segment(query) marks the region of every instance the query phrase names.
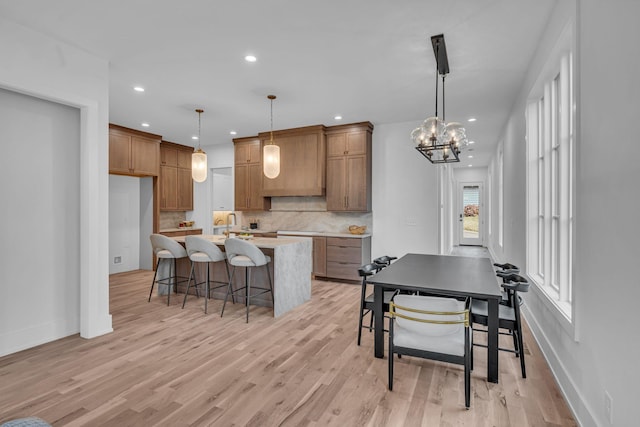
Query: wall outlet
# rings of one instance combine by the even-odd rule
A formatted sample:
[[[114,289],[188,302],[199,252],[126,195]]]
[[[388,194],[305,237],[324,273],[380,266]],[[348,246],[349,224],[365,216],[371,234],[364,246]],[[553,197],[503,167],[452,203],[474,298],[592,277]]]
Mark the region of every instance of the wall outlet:
[[[113,263],[116,264],[121,264],[122,262],[122,258],[121,256],[118,256],[114,257]]]
[[[609,393],[606,391],[604,393],[604,397],[605,413],[608,420],[609,424],[613,425],[613,402],[612,398]]]

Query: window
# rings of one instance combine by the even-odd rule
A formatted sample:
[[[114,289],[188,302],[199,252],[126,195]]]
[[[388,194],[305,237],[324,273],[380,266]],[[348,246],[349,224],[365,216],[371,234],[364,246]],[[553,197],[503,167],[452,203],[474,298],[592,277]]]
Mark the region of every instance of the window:
[[[574,149],[575,141],[574,130],[573,57],[569,48],[560,54],[553,55],[545,74],[534,87],[528,102],[526,114],[527,128],[527,272],[530,278],[570,322],[572,317],[572,249],[574,182]]]
[[[499,152],[498,159],[498,238],[499,246],[504,248],[504,171],[503,152],[501,147]]]

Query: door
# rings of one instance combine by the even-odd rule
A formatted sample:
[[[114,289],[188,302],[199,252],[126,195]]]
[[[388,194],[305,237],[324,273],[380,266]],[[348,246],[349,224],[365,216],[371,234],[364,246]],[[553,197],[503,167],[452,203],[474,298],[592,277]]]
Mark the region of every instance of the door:
[[[483,236],[482,227],[483,223],[482,216],[484,214],[481,209],[482,205],[482,185],[479,183],[461,183],[459,194],[460,205],[459,218],[459,245],[473,245],[482,246],[483,242]]]

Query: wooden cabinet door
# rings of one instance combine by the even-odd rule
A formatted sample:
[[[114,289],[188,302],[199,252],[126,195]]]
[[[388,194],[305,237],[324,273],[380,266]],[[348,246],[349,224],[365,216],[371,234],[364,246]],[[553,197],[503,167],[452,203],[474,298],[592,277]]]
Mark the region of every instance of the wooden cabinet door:
[[[330,157],[343,156],[346,152],[346,133],[337,133],[333,134],[327,135],[327,156]]]
[[[130,146],[131,140],[130,136],[124,135],[110,131],[109,136],[109,173],[131,174],[130,155],[131,157]]]
[[[327,158],[326,198],[328,211],[342,211],[346,210],[346,194],[345,185],[347,177],[346,176],[346,160],[344,156]]]
[[[248,165],[248,193],[247,195],[249,199],[248,204],[248,209],[253,210],[264,210],[264,200],[262,196],[262,175],[263,173],[261,164],[256,164],[252,163]]]
[[[161,196],[160,203],[160,209],[169,210],[176,210],[178,205],[177,204],[177,173],[178,169],[176,167],[166,166],[161,166],[160,181]]]
[[[313,274],[319,276],[326,276],[326,237],[313,237]]]
[[[166,147],[166,144],[161,144],[161,165],[168,166],[177,166],[177,161],[178,149],[170,147]]]
[[[367,150],[367,133],[363,131],[361,132],[351,132],[346,134],[345,148],[347,155],[365,155]]]
[[[242,211],[249,209],[248,200],[249,173],[247,164],[236,164],[234,170],[235,175],[234,198],[234,210]]]
[[[353,211],[367,211],[367,193],[366,189],[367,185],[367,179],[366,156],[362,155],[363,156],[350,156],[346,157],[346,177],[345,184],[346,206],[346,210]]]
[[[176,168],[177,176],[177,210],[193,210],[193,183],[190,169]]]
[[[135,136],[131,136],[131,150],[132,166],[133,172],[137,175],[157,176],[159,173],[159,162],[160,158],[159,147],[159,142]]]
[[[191,171],[192,163],[192,152],[185,150],[176,150],[177,152],[177,165],[179,168],[183,168],[188,169]]]
[[[253,163],[257,163],[261,161],[261,148],[259,139],[254,141],[242,142],[235,144],[235,153],[234,162],[237,164]]]

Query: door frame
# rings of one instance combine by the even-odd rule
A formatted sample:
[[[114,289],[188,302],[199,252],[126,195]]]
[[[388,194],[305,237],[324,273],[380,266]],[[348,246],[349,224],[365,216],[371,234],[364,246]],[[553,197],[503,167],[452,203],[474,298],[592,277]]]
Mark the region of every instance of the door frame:
[[[485,214],[484,209],[485,205],[484,200],[484,183],[481,181],[459,181],[456,196],[457,201],[456,204],[457,209],[454,213],[454,221],[456,224],[457,241],[459,246],[484,246],[485,225]],[[479,227],[478,232],[479,236],[477,240],[472,242],[465,241],[463,234],[462,216],[463,214],[463,190],[465,186],[477,186],[479,189]]]

